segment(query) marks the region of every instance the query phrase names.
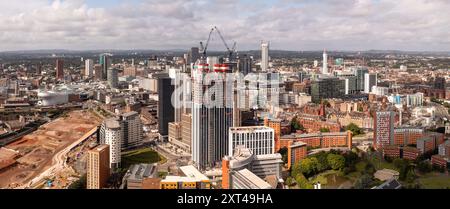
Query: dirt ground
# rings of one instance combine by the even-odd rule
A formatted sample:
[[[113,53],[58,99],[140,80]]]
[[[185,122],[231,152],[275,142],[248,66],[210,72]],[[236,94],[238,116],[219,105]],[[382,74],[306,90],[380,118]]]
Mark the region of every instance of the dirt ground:
[[[18,164],[0,172],[0,188],[13,188],[22,184],[30,180],[52,165],[52,159],[54,155],[69,145],[77,140],[93,128],[97,126],[101,123],[101,119],[88,111],[73,111],[68,114],[42,126],[38,130],[7,146],[7,148],[19,151],[21,157],[17,159]]]

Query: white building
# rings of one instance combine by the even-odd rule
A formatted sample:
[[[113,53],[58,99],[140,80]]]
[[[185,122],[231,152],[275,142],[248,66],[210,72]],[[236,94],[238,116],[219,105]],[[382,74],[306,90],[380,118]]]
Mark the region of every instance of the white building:
[[[94,73],[93,74],[94,65],[94,61],[91,59],[87,59],[85,62],[85,76],[86,78],[93,77]]]
[[[324,50],[323,55],[323,63],[322,74],[326,74],[330,73],[328,71],[328,57],[326,51],[327,50]]]
[[[100,143],[103,144],[107,144],[109,145],[110,153],[110,168],[118,168],[120,167],[121,159],[121,147],[123,138],[123,134],[121,126],[119,122],[114,118],[110,118],[110,119],[105,120],[102,125],[100,131]]]
[[[419,92],[419,93],[414,94],[406,95],[406,103],[407,107],[412,107],[423,106],[423,104],[424,94]]]
[[[378,96],[383,96],[388,95],[389,91],[389,88],[387,87],[373,86],[372,89],[372,93]]]
[[[369,92],[370,94],[373,86],[377,86],[377,74],[375,73],[370,73],[368,74],[364,74],[364,93],[368,94]]]
[[[262,72],[267,72],[269,67],[269,42],[265,41],[262,41],[261,44],[261,68]]]
[[[246,148],[250,149],[253,154],[258,155],[265,155],[274,153],[274,129],[268,127],[258,126],[252,126],[248,127],[231,127],[229,130],[229,146],[228,150],[229,152],[229,156],[233,156],[235,151],[238,146],[243,146]]]
[[[305,93],[300,93],[300,94],[295,96],[295,103],[299,106],[297,107],[301,107],[308,103],[310,103],[312,101],[312,97],[308,95]]]

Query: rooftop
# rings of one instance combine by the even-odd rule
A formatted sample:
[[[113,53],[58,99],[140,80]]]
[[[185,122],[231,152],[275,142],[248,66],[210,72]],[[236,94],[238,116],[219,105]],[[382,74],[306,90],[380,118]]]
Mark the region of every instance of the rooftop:
[[[203,174],[197,169],[194,166],[190,165],[188,166],[184,166],[180,167],[180,170],[188,177],[200,180],[201,181],[209,181],[209,178],[207,177]]]
[[[129,175],[128,180],[142,180],[145,178],[153,178],[158,177],[157,170],[157,164],[155,163],[153,164],[135,164],[130,167],[128,171]]]
[[[272,189],[272,186],[268,183],[263,180],[247,169],[242,169],[242,170],[235,172],[239,175],[236,175],[237,178],[245,178],[244,181],[245,182],[250,184],[248,185],[244,185],[249,189]]]
[[[112,129],[116,129],[121,128],[120,125],[120,123],[114,118],[109,118],[111,119],[107,119],[106,118],[105,123],[106,128]]]

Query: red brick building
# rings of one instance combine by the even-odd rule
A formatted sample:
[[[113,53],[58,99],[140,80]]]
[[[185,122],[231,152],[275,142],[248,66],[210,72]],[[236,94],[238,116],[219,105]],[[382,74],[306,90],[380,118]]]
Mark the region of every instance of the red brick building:
[[[414,144],[414,146],[417,142],[417,140],[424,136],[424,130],[421,128],[396,128],[398,129],[394,129],[394,145],[407,145]]]
[[[441,155],[434,155],[431,157],[431,161],[433,165],[446,169],[444,168],[447,168],[448,162],[450,161],[449,158]]]
[[[321,127],[322,128],[325,128],[330,130],[330,132],[340,132],[341,128],[340,124],[335,122],[331,122],[319,120],[318,118],[306,117],[298,117],[297,120],[307,131],[309,133],[320,132]]]
[[[405,147],[401,150],[403,151],[402,157],[405,159],[410,160],[415,160],[419,157],[421,153],[420,152],[417,148],[411,147]]]
[[[280,138],[280,147],[288,147],[290,143],[299,142],[303,142],[307,144],[307,147],[318,148],[346,147],[351,149],[352,145],[352,133],[349,131],[345,132],[336,132],[324,133],[302,134],[297,134],[285,135]]]
[[[290,169],[292,165],[307,157],[307,144],[303,142],[297,142],[289,141],[288,144],[288,169]]]
[[[385,146],[381,149],[383,156],[383,157],[398,158],[400,158],[400,147],[398,146]]]

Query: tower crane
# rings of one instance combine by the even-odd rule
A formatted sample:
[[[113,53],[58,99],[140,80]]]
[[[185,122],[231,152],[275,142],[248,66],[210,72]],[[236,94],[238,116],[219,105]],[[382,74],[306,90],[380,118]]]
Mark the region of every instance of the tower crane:
[[[236,48],[236,44],[238,43],[234,42],[233,46],[230,50],[230,48],[226,42],[219,29],[215,26],[214,29],[216,30],[220,37],[224,45],[227,49],[228,53],[228,57],[231,62],[232,57],[235,52]]]
[[[216,28],[212,28],[209,33],[209,35],[206,43],[204,46],[203,42],[200,42],[200,51],[202,55],[202,57],[205,59],[206,58],[207,50],[209,43],[211,39],[211,36],[215,29]]]
[[[233,56],[236,51],[236,47],[237,43],[235,41],[231,49],[229,46],[222,35],[219,29],[215,26],[210,30],[208,38],[205,44],[202,42],[200,42],[200,51],[204,60],[207,56],[207,51],[210,40],[211,40],[212,34],[215,31],[217,31],[223,43],[227,50],[229,60],[231,60]]]

